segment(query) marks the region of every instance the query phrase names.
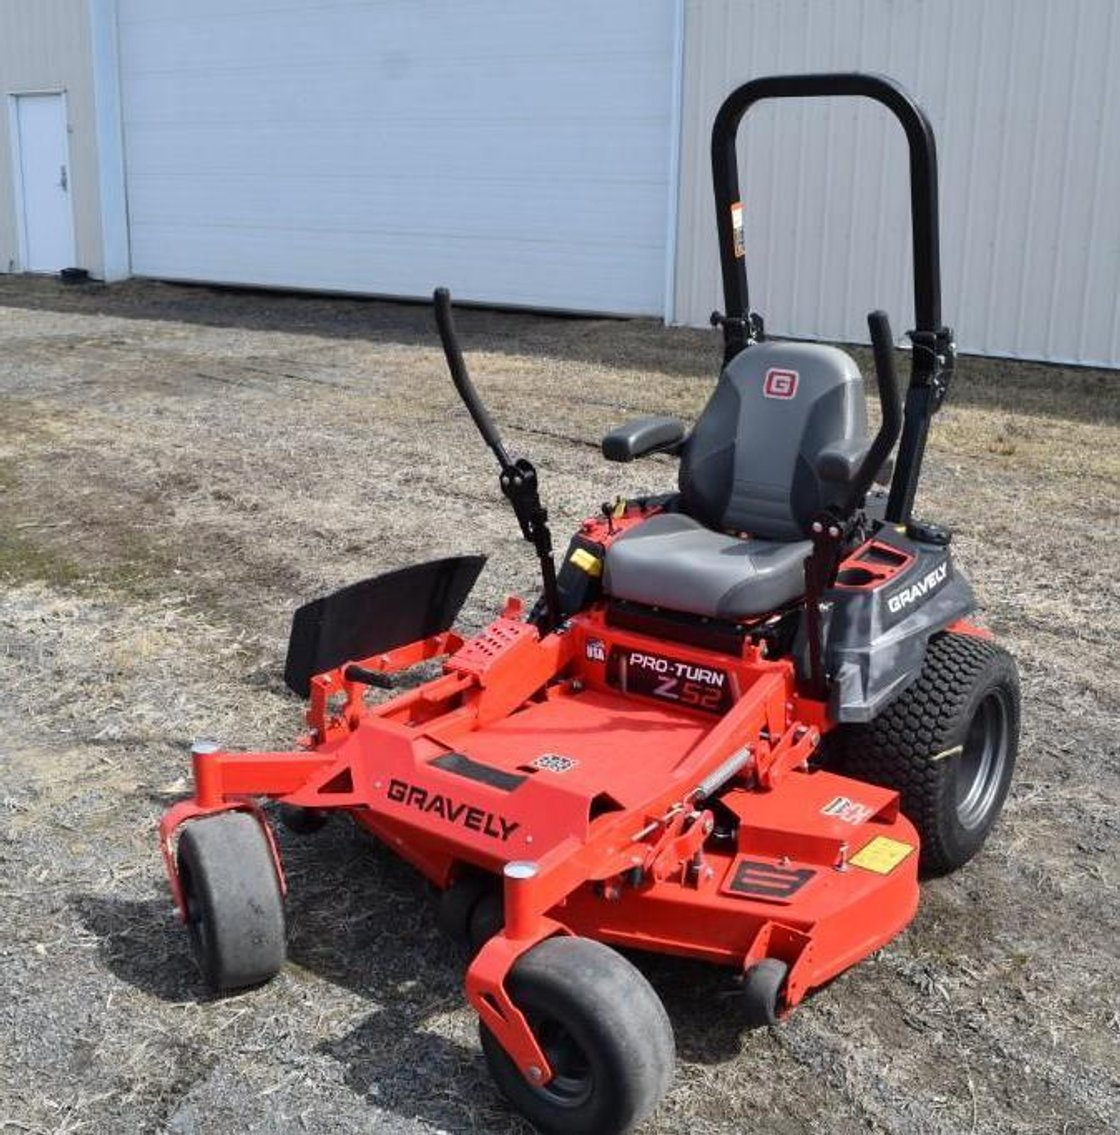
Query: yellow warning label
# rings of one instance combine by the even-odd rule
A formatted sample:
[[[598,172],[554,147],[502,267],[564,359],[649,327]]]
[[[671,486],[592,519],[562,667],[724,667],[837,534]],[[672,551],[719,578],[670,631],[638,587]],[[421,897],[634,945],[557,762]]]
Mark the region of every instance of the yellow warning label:
[[[883,875],[889,874],[915,850],[912,845],[883,836],[877,836],[862,848],[849,862],[866,870]]]
[[[602,573],[602,565],[601,560],[584,548],[576,548],[569,558],[570,562],[590,576],[597,577]]]

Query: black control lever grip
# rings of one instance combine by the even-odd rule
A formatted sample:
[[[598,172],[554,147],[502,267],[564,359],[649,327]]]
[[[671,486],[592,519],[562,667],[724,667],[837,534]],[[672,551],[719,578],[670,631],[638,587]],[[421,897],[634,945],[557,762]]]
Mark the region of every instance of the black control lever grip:
[[[900,391],[894,361],[894,341],[887,313],[877,310],[867,316],[873,352],[882,420],[878,433],[853,479],[845,505],[844,513],[852,511],[872,486],[875,475],[886,460],[900,435],[902,426],[902,411]]]
[[[453,317],[450,291],[444,287],[438,287],[433,294],[436,321],[445,355],[454,384],[471,417],[487,445],[494,453],[504,471],[510,470],[514,465],[504,447],[495,425],[472,383],[459,345]]]
[[[878,310],[868,314],[868,323],[874,357],[883,424],[880,432],[889,434],[891,448],[897,439],[902,427],[902,411],[900,390],[894,362],[894,342],[888,316],[884,311]]]

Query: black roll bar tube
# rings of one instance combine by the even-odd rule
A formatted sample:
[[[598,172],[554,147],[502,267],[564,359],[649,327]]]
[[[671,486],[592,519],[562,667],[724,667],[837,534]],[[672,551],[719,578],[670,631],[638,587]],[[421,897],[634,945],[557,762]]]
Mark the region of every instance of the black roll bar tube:
[[[732,210],[740,207],[740,187],[736,143],[741,120],[754,104],[765,99],[863,96],[886,106],[903,126],[909,145],[910,186],[916,329],[909,334],[914,344],[910,382],[906,399],[903,430],[886,512],[888,521],[905,524],[910,517],[930,420],[948,391],[955,354],[952,331],[941,324],[937,157],[932,126],[923,111],[902,87],[882,75],[851,73],[785,75],[753,79],[735,89],[723,102],[712,125],[711,156],[725,311],[723,319],[726,363],[756,340],[755,323],[750,312],[745,250]]]

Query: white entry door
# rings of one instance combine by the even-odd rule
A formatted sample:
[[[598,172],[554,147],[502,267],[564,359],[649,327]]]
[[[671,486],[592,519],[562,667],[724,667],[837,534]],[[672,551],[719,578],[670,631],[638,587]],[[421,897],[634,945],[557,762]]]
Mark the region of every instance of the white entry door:
[[[75,265],[76,258],[65,103],[62,93],[14,95],[14,128],[16,194],[19,216],[23,270],[33,272],[55,272]]]

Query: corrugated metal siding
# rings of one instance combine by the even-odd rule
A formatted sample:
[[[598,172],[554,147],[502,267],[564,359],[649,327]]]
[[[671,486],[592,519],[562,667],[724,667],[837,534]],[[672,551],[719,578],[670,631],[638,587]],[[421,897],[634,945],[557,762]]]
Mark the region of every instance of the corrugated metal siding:
[[[102,246],[96,118],[89,15],[86,0],[4,0],[0,5],[0,128],[0,271],[21,270],[12,162],[10,96],[21,91],[65,91],[69,130],[70,179],[79,265],[100,276],[104,265]]]
[[[708,153],[711,120],[725,93],[752,76],[815,70],[874,70],[895,77],[915,95],[932,120],[938,140],[941,171],[943,311],[963,351],[1109,366],[1120,366],[1120,3],[1114,0],[718,0],[691,0],[686,11],[681,190],[675,319],[699,325],[721,304]],[[866,341],[866,312],[886,306],[899,331],[913,321],[906,152],[902,131],[885,110],[868,101],[760,103],[743,123],[740,158],[752,303],[774,332],[841,341]]]
[[[669,230],[674,4],[669,0],[511,4],[496,0],[419,3],[400,0],[120,0],[121,63],[133,269],[152,276],[425,296],[436,283],[448,283],[460,299],[661,316],[667,306],[665,261]]]

